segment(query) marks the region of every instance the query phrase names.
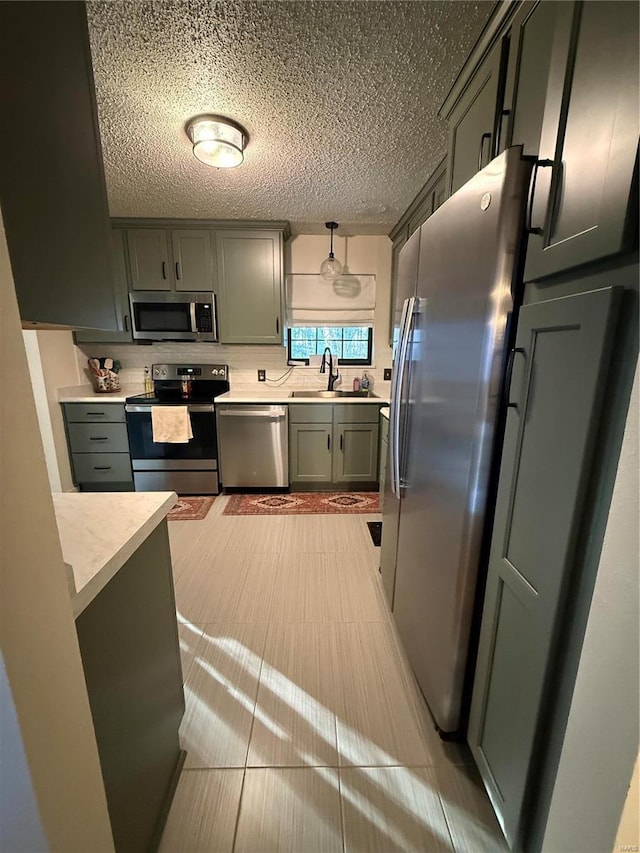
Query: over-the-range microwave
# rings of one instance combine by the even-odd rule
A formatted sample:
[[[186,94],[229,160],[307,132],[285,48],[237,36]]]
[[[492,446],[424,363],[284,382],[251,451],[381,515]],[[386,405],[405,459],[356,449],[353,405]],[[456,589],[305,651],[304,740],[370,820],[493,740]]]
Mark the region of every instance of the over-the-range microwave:
[[[134,291],[129,294],[132,322],[132,331],[134,340],[159,341],[218,342],[218,333],[215,295],[211,293],[188,292]]]

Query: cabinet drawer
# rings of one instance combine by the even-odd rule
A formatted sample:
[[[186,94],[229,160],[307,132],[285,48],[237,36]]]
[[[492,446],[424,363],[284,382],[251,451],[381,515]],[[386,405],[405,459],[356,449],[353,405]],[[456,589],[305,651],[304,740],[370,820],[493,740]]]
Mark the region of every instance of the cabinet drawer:
[[[76,482],[80,484],[123,482],[132,482],[132,474],[129,453],[72,453],[74,473]]]
[[[102,422],[121,423],[125,423],[125,412],[123,403],[108,403],[104,404],[96,403],[64,403],[63,406],[65,417],[68,423],[74,422],[79,423],[98,423]]]
[[[333,409],[334,413],[334,423],[365,423],[378,424],[379,414],[379,404],[359,404],[342,404],[334,405]]]
[[[332,414],[334,407],[330,404],[289,404],[289,423],[332,423]]]
[[[94,453],[98,452],[121,453],[129,453],[129,445],[126,424],[122,423],[69,423],[67,427],[71,451],[75,453]]]

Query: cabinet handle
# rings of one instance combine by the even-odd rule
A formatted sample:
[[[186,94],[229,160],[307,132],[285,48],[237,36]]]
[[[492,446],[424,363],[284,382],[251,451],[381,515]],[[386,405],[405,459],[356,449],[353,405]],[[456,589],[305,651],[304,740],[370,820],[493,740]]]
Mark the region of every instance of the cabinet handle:
[[[108,441],[108,437],[90,437],[89,440],[92,441]]]
[[[280,318],[276,317],[276,334],[279,334],[279,319]]]
[[[176,279],[179,280],[181,276],[180,275],[180,271],[179,262],[176,261],[175,264],[176,275]]]
[[[484,145],[485,139],[491,140],[492,136],[491,132],[486,132],[482,134],[480,142],[478,160],[478,172],[483,168],[483,163]]]
[[[91,411],[84,413],[88,416],[104,416],[105,413],[103,412],[92,412]]]
[[[339,448],[342,452],[343,448],[343,435],[341,432],[340,437]]]
[[[327,449],[330,450],[331,448],[331,437],[328,433],[327,438]]]
[[[525,350],[519,346],[510,351],[505,377],[505,391],[508,399],[509,395],[516,352],[525,355]],[[507,406],[509,408],[518,408],[517,403],[508,401]]]
[[[164,260],[162,263],[162,273],[163,279],[167,280],[167,276],[166,263]]]
[[[528,233],[540,235],[544,230],[540,227],[532,227],[532,219],[538,170],[540,168],[553,167],[555,161],[548,159],[537,160],[533,168],[531,180],[531,185],[527,209],[526,222],[525,226]]]
[[[111,470],[111,467],[113,466],[94,466],[94,470],[98,471],[99,470]]]
[[[123,321],[124,329],[125,333],[130,331],[129,324],[129,317],[128,315],[124,315]]]

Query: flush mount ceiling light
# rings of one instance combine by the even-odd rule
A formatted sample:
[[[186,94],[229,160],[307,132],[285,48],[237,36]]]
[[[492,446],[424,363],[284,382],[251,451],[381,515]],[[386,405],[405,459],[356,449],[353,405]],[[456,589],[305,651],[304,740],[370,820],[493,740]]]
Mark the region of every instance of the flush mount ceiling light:
[[[243,152],[248,140],[248,136],[246,132],[241,126],[222,116],[210,115],[202,115],[189,120],[185,131],[193,144],[193,153],[196,158],[207,165],[219,168],[230,168],[240,165],[244,158]]]
[[[322,263],[320,269],[320,274],[325,280],[334,281],[340,274],[342,270],[342,264],[335,257],[333,250],[333,233],[338,227],[338,223],[334,222],[328,222],[324,225],[331,231],[330,244],[330,251],[328,256]]]

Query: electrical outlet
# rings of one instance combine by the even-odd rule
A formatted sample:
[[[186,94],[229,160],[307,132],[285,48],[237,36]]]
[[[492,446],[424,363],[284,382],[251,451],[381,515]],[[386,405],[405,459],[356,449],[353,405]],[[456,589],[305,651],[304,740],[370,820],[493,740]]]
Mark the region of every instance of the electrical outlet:
[[[257,370],[258,376],[258,381],[261,382],[265,382],[266,380],[266,371],[262,369]]]
[[[383,371],[383,380],[386,381],[390,381],[392,377],[392,369],[390,368],[385,368]]]

